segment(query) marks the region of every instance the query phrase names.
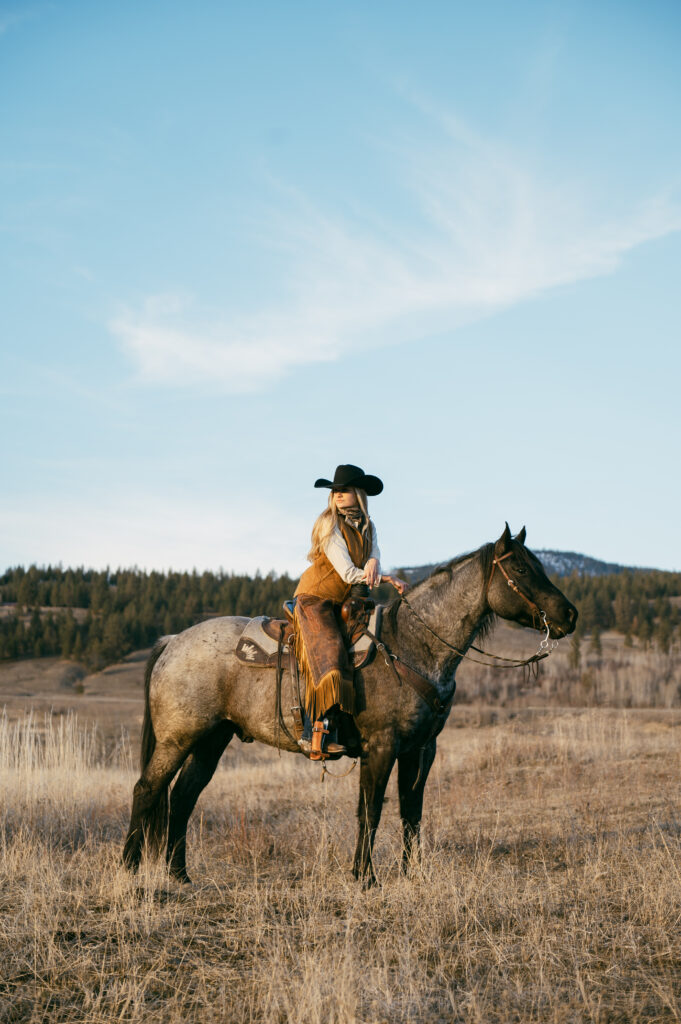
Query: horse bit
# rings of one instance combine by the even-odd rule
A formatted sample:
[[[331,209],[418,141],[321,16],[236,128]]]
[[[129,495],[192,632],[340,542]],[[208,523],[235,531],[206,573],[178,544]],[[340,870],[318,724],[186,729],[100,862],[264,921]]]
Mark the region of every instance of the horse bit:
[[[487,601],[487,596],[494,572],[497,566],[507,581],[507,585],[528,604],[532,611],[533,617],[539,615],[542,627],[546,629],[546,634],[540,641],[537,654],[545,653],[547,655],[558,647],[558,639],[550,640],[550,628],[545,611],[541,609],[526,595],[520,589],[514,580],[510,577],[502,563],[505,559],[511,556],[514,552],[508,552],[499,558],[495,557],[493,561],[493,567],[487,585],[485,595]]]
[[[486,662],[481,662],[455,647],[433,630],[416,611],[404,595],[400,598],[410,611],[436,639],[460,656],[476,663],[485,665],[489,668],[515,668],[534,665],[548,656],[558,645],[558,639],[550,639],[550,625],[545,611],[541,609],[519,588],[517,584],[509,575],[502,563],[505,559],[512,556],[513,552],[507,552],[504,556],[493,558],[493,566],[485,590],[485,601],[497,566],[505,578],[510,589],[524,600],[532,612],[533,620],[539,616],[541,627],[547,630],[540,642],[536,653],[528,659],[515,659],[493,654],[471,644],[470,648],[488,658],[509,663],[501,666],[491,665]]]

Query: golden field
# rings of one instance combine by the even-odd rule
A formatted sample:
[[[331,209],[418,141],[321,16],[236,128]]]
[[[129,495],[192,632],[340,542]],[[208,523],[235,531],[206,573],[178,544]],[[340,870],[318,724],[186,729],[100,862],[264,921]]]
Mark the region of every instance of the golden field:
[[[300,758],[234,740],[192,818],[188,860],[193,887],[170,882],[159,864],[145,864],[136,878],[118,866],[134,780],[143,661],[133,659],[102,674],[72,682],[64,662],[14,663],[0,670],[0,700],[8,709],[0,724],[0,1021],[158,1022],[267,1021],[318,1024],[362,1022],[623,1022],[677,1020],[681,1012],[681,710],[550,706],[545,677],[504,702],[454,705],[426,791],[423,857],[401,876],[396,785],[392,779],[377,840],[376,869],[381,885],[365,893],[350,877],[358,774],[321,783],[319,769]]]

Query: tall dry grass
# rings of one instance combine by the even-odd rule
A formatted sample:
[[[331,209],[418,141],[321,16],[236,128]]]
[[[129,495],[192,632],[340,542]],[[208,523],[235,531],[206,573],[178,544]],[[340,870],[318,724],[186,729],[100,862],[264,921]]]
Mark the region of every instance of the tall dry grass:
[[[1,725],[0,1021],[114,1021],[292,1021],[306,1024],[415,1021],[673,1021],[681,1015],[681,832],[679,822],[681,731],[669,716],[591,710],[586,712],[529,714],[490,728],[446,728],[428,786],[422,861],[400,876],[396,790],[391,782],[376,850],[380,887],[365,893],[350,879],[357,775],[320,785],[318,770],[302,760],[257,747],[231,747],[194,816],[188,863],[196,885],[186,889],[169,882],[161,866],[145,863],[135,878],[118,866],[134,773],[124,744],[115,754],[73,720]]]
[[[483,701],[499,706],[530,704],[547,706],[640,708],[647,707],[670,708],[681,706],[681,649],[677,643],[666,652],[650,646],[644,647],[637,642],[627,647],[622,635],[606,632],[601,639],[601,652],[593,651],[589,637],[583,638],[576,650],[574,639],[563,639],[549,658],[541,662],[538,679],[531,678],[518,669],[504,670],[464,661],[457,672],[457,701],[469,703]],[[509,656],[528,657],[537,649],[537,633],[500,625],[484,646],[491,651]]]

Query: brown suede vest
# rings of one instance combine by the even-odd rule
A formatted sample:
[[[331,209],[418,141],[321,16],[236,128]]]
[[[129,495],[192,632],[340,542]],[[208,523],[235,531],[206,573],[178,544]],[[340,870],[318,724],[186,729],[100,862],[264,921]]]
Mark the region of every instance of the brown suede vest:
[[[342,579],[325,554],[321,554],[302,575],[294,595],[307,594],[341,603],[345,600],[350,591],[350,585]],[[369,525],[363,536],[341,517],[340,529],[347,546],[353,564],[360,568],[364,567],[371,551],[371,525]]]

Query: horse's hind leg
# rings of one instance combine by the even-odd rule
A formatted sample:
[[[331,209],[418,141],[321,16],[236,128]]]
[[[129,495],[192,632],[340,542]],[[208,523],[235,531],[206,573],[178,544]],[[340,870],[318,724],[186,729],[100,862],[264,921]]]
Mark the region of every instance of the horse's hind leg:
[[[224,721],[215,726],[195,743],[171,792],[167,860],[171,875],[184,882],[190,882],[186,869],[186,834],[188,821],[201,792],[211,780],[221,756],[234,734],[235,728],[231,722]]]
[[[167,789],[173,777],[189,752],[190,746],[178,747],[174,742],[156,745],[150,760],[134,787],[131,820],[123,851],[123,861],[126,867],[135,871],[140,863],[145,835],[151,847],[158,850],[164,835],[167,821]]]
[[[403,835],[402,871],[406,871],[413,855],[419,854],[420,828],[425,784],[436,754],[436,740],[432,739],[427,745],[422,748],[406,752],[398,757],[398,786]]]

